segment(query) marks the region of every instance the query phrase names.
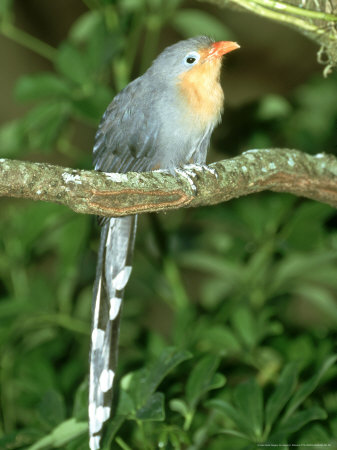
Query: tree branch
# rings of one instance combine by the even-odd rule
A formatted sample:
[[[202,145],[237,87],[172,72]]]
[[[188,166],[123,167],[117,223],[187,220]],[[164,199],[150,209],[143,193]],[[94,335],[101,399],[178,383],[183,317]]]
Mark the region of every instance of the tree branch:
[[[286,192],[316,200],[337,207],[337,158],[331,155],[321,153],[314,156],[299,151],[287,149],[269,149],[265,150],[250,150],[237,157],[217,162],[205,167],[192,165],[185,166],[183,170],[178,170],[174,176],[168,171],[157,171],[145,173],[111,174],[92,171],[74,170],[53,165],[5,159],[0,159],[0,196],[14,197],[53,202],[65,205],[79,213],[92,214],[107,216],[121,216],[144,212],[168,210],[183,207],[192,207],[215,204],[253,193],[268,190],[279,192]]]
[[[320,45],[320,50],[318,54],[318,61],[326,66],[323,73],[326,77],[337,64],[337,5],[336,0],[332,1],[326,0],[289,0],[285,1],[281,0],[200,0],[202,1],[215,4],[220,7],[229,7],[241,10],[246,10],[272,20],[274,20],[288,25],[315,41]]]

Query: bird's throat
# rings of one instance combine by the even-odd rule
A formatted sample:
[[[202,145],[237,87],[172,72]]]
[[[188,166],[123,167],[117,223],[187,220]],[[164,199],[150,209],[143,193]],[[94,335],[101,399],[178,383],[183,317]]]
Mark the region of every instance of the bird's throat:
[[[217,59],[197,65],[187,72],[181,75],[179,79],[179,88],[184,101],[187,105],[187,113],[202,126],[208,127],[208,125],[217,123],[220,119],[223,106],[224,96],[222,88],[219,81],[220,77],[221,63],[221,57]]]

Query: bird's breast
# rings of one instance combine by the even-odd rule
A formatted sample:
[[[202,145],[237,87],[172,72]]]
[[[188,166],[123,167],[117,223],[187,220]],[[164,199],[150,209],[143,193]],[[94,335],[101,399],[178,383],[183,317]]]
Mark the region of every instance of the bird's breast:
[[[224,96],[222,88],[219,81],[221,65],[221,59],[197,65],[193,68],[179,76],[178,89],[183,102],[186,106],[186,113],[192,120],[197,122],[202,128],[206,128],[212,124],[214,125],[220,121],[221,115],[223,108]]]

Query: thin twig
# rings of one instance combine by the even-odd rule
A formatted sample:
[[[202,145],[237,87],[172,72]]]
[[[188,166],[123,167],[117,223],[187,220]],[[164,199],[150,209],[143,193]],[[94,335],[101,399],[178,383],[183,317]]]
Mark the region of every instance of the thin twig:
[[[297,15],[306,18],[306,17],[317,20],[324,20],[328,22],[337,22],[337,17],[336,15],[323,12],[319,11],[314,11],[312,10],[291,5],[291,4],[275,0],[249,0],[252,2],[260,4],[278,11],[281,10],[288,13]]]
[[[3,35],[26,48],[47,59],[54,62],[56,56],[57,50],[51,46],[20,29],[16,28],[11,22],[3,21],[0,25],[0,31]]]

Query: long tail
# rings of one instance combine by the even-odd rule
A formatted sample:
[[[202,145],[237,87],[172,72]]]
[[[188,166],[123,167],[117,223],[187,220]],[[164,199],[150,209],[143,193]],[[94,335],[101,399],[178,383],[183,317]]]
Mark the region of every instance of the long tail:
[[[116,371],[118,354],[119,325],[123,292],[131,273],[131,263],[136,232],[137,216],[128,216],[120,218],[111,218],[102,226],[93,299],[93,313],[91,342],[89,390],[89,424],[90,446],[91,450],[100,450],[100,443],[104,424],[111,415],[113,388],[113,383]]]

